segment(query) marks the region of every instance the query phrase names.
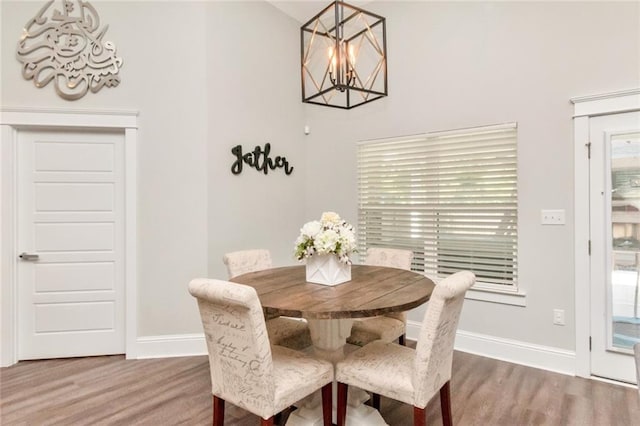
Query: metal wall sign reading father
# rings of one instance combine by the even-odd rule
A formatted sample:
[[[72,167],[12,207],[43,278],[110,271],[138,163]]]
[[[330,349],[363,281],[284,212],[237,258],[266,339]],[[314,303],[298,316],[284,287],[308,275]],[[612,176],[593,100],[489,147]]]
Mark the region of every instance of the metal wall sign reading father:
[[[293,172],[294,168],[290,166],[286,158],[282,156],[276,156],[274,159],[269,157],[271,147],[270,143],[266,143],[263,148],[257,145],[254,150],[243,154],[242,146],[238,145],[232,148],[231,152],[236,158],[236,159],[231,168],[233,174],[240,174],[243,170],[243,165],[245,164],[250,167],[254,168],[258,171],[262,171],[266,175],[269,170],[274,170],[278,168],[283,168],[286,175],[289,175]]]

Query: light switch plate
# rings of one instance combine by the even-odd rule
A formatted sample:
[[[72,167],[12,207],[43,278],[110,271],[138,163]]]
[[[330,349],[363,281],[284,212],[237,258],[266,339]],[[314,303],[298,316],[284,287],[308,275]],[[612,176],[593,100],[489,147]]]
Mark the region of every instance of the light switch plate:
[[[565,210],[541,210],[541,223],[544,225],[565,225]]]
[[[553,312],[553,324],[556,325],[560,325],[564,326],[565,324],[565,311],[561,309],[554,309]]]

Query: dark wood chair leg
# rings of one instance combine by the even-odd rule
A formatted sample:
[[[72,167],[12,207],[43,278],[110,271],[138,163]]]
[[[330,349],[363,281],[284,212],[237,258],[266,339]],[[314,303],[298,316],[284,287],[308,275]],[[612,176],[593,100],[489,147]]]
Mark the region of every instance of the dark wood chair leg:
[[[414,426],[426,426],[426,408],[419,408],[414,406]]]
[[[380,409],[380,395],[376,393],[372,393],[372,407],[377,410],[379,411]]]
[[[273,426],[274,424],[274,416],[272,416],[268,419],[265,419],[261,418],[261,426]]]
[[[322,387],[322,402],[323,418],[323,422],[324,426],[332,426],[332,382]]]
[[[344,426],[345,424],[346,417],[347,401],[348,385],[338,382],[337,389],[337,426]]]
[[[448,381],[440,388],[440,398],[443,423],[444,426],[452,426],[451,402],[450,393],[450,381]]]
[[[406,346],[406,334],[402,334],[398,339],[399,344],[403,346]]]
[[[224,422],[224,408],[225,402],[223,399],[219,398],[214,395],[213,398],[213,426],[223,426]]]

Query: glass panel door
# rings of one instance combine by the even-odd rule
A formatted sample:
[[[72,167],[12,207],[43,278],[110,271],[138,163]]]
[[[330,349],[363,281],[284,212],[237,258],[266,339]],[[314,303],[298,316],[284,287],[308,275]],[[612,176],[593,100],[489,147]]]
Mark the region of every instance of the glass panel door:
[[[611,284],[610,329],[608,346],[609,350],[631,350],[634,344],[640,342],[639,294],[640,278],[640,131],[610,136],[610,143],[611,197],[610,201],[611,215]]]

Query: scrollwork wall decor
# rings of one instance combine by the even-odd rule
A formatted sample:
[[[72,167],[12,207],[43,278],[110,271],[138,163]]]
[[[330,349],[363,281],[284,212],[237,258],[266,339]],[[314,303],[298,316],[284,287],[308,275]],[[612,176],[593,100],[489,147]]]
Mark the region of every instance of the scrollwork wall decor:
[[[237,145],[231,149],[231,153],[235,156],[235,160],[231,168],[232,173],[236,175],[240,174],[243,170],[243,165],[253,168],[260,172],[261,170],[266,176],[270,170],[275,170],[279,168],[283,168],[286,175],[290,175],[293,171],[294,167],[290,166],[288,160],[283,156],[270,157],[271,147],[271,143],[265,143],[264,148],[257,145],[253,151],[243,152],[242,145]]]
[[[53,81],[56,93],[61,97],[68,100],[76,100],[82,97],[89,91],[95,93],[104,87],[116,87],[120,82],[119,71],[123,63],[122,58],[116,56],[116,47],[111,41],[103,41],[108,25],[100,29],[100,19],[96,10],[89,2],[80,0],[61,0],[62,11],[52,6],[55,0],[49,0],[40,10],[37,15],[26,23],[17,47],[16,57],[22,64],[22,76],[28,80],[33,79],[35,86],[41,88]]]

